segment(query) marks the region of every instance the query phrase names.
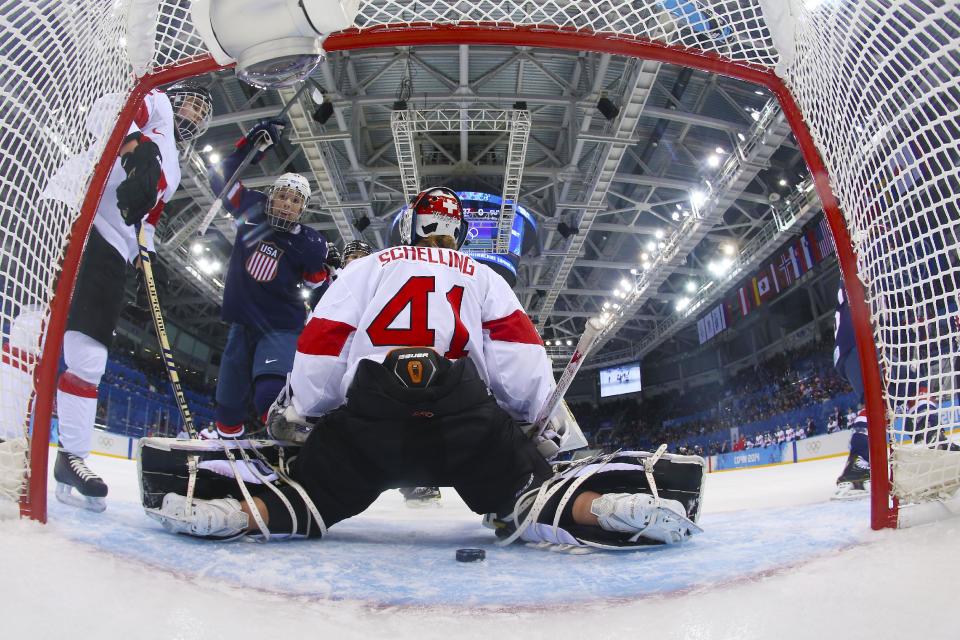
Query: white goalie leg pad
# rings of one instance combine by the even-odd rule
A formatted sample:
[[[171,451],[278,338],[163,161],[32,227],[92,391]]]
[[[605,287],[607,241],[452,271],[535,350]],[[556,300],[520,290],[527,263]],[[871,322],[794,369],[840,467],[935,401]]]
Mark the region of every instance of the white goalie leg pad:
[[[161,509],[150,514],[158,519],[164,528],[172,533],[182,533],[194,536],[227,540],[236,538],[245,534],[249,526],[249,516],[241,510],[240,502],[232,498],[225,498],[209,500],[196,499],[192,500],[174,493],[168,493],[164,498]]]

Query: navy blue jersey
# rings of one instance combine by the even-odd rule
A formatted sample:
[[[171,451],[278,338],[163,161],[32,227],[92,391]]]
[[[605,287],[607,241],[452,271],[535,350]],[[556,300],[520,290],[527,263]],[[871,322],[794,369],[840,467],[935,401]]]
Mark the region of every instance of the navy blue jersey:
[[[236,237],[226,277],[222,309],[223,321],[241,324],[264,332],[280,330],[301,330],[307,313],[300,285],[315,291],[314,299],[329,285],[329,272],[325,264],[327,249],[326,240],[319,232],[304,225],[297,225],[291,232],[279,232],[269,225],[265,213],[267,198],[263,193],[245,188],[239,181],[224,198],[225,208],[235,215],[238,224]],[[209,172],[211,186],[215,192],[221,191],[225,182],[223,175],[231,175],[242,161],[244,153],[236,151],[222,163],[222,174],[211,168]]]
[[[853,352],[856,358],[854,332],[849,304],[845,289],[842,284],[838,291],[838,303],[835,315],[835,337],[834,364],[839,370],[843,370],[845,360]]]

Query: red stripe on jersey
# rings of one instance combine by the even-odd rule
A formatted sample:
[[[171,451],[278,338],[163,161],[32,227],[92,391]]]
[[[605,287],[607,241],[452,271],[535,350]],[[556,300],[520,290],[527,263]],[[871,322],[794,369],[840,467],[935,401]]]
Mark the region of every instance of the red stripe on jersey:
[[[58,388],[59,390],[69,394],[85,398],[97,399],[97,386],[90,383],[69,372],[65,372],[59,379]]]
[[[499,341],[539,345],[543,344],[541,339],[530,319],[522,310],[518,309],[508,316],[483,323],[482,328],[489,331],[490,339]]]
[[[327,280],[329,273],[324,269],[319,271],[311,273],[305,273],[302,279],[310,283],[317,284],[321,283]]]
[[[134,121],[137,127],[142,130],[146,125],[148,121],[149,117],[149,112],[145,102],[141,102],[141,103],[134,118]]]
[[[337,357],[341,354],[346,341],[356,328],[346,323],[322,318],[312,318],[299,337],[297,345],[297,352],[309,355],[332,356]]]
[[[241,182],[237,181],[232,188],[228,194],[227,198],[231,206],[235,208],[239,208],[241,200],[242,195]]]

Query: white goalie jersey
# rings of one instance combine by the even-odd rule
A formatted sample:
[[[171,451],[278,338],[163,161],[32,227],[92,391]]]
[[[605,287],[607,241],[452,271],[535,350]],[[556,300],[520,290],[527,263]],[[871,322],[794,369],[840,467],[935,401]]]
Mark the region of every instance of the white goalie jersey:
[[[382,362],[391,349],[413,346],[429,346],[448,359],[471,358],[501,407],[517,420],[533,422],[540,407],[556,386],[550,362],[538,333],[507,283],[488,267],[453,249],[402,246],[390,248],[354,262],[343,270],[316,307],[300,337],[291,378],[294,408],[303,416],[319,416],[344,404],[347,390],[362,358]]]

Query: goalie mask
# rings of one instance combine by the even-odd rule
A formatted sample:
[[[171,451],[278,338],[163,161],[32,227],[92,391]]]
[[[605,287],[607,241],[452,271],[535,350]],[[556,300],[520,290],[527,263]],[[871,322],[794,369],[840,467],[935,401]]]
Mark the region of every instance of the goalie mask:
[[[271,226],[276,230],[286,232],[292,230],[298,223],[311,193],[308,180],[300,174],[292,173],[286,173],[279,177],[269,189],[266,207],[266,215]]]
[[[193,85],[181,84],[168,88],[166,92],[173,108],[174,118],[175,136],[178,142],[189,142],[203,135],[206,131],[211,121],[213,110],[213,103],[211,93],[205,88]]]
[[[344,267],[354,260],[360,258],[370,255],[373,251],[373,247],[364,241],[358,240],[354,240],[344,245],[343,256],[343,263]]]
[[[403,244],[414,245],[422,238],[433,236],[450,236],[454,238],[458,250],[462,247],[466,238],[468,224],[464,217],[462,203],[456,192],[446,187],[437,187],[422,191],[404,211],[400,224],[400,234]]]

